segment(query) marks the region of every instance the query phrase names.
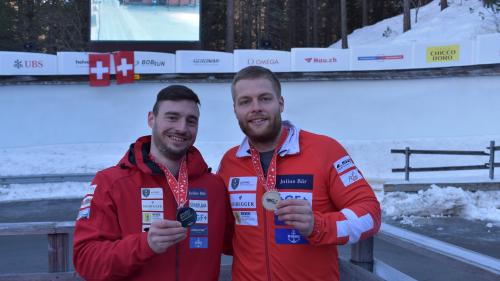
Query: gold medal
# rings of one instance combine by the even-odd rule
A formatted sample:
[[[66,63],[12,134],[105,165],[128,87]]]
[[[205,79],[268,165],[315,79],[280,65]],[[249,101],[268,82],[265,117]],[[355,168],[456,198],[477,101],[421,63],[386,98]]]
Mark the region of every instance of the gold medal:
[[[273,211],[277,209],[276,206],[280,201],[281,200],[279,192],[275,191],[268,191],[264,193],[262,197],[262,203],[264,208],[270,211]]]

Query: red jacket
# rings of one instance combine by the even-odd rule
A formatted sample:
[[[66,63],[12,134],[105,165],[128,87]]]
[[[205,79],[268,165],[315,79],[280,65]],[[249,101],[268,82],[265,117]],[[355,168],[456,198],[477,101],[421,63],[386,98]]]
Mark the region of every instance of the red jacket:
[[[197,211],[198,216],[197,223],[190,228],[187,238],[178,244],[167,249],[165,253],[155,254],[150,248],[147,242],[147,233],[143,230],[156,218],[175,219],[177,205],[162,170],[148,158],[151,139],[149,135],[138,139],[122,159],[118,165],[99,172],[93,180],[91,189],[84,199],[78,215],[74,237],[74,253],[73,258],[76,271],[87,280],[145,280],[149,281],[160,280],[218,280],[220,261],[225,231],[231,231],[225,227],[232,219],[228,203],[227,193],[219,177],[210,173],[207,166],[198,150],[193,147],[188,151],[187,158],[189,189],[189,205]]]
[[[305,199],[312,203],[315,223],[312,234],[308,237],[301,236],[299,232],[284,224],[275,217],[273,212],[265,210],[262,206],[261,199],[264,189],[254,170],[248,150],[249,146],[247,138],[240,146],[230,149],[224,156],[218,173],[227,185],[236,224],[233,240],[233,280],[271,281],[312,280],[339,280],[337,244],[353,243],[373,235],[380,229],[380,206],[371,188],[342,146],[333,139],[303,131],[287,124],[290,130],[286,140],[278,151],[276,187],[283,199],[294,198]]]

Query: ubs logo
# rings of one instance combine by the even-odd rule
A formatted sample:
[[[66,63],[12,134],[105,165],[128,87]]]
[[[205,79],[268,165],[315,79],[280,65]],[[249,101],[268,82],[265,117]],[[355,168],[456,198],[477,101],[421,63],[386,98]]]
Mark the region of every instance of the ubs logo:
[[[13,66],[18,69],[25,68],[43,68],[43,62],[39,60],[32,60],[22,61],[18,59],[16,59]]]

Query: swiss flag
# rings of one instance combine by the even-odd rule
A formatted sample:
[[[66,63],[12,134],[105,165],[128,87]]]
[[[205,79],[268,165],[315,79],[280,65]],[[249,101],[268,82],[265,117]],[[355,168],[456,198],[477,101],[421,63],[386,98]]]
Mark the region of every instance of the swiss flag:
[[[117,84],[132,83],[134,82],[134,51],[119,51],[113,53],[115,65],[115,68]]]
[[[89,54],[89,74],[90,86],[110,86],[110,57],[108,53],[104,54]]]

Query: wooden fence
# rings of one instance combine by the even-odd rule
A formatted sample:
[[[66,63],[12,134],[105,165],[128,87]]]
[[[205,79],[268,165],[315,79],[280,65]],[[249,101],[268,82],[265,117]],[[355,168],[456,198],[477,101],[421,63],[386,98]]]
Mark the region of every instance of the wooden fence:
[[[404,149],[392,149],[390,153],[397,154],[405,154],[405,164],[404,168],[396,168],[392,169],[392,172],[405,172],[405,181],[409,181],[409,176],[410,172],[419,172],[442,171],[465,170],[470,170],[489,169],[489,178],[494,179],[494,167],[500,167],[500,163],[495,163],[495,152],[500,150],[500,146],[495,146],[495,141],[490,141],[490,146],[486,148],[490,152],[478,151],[468,151],[446,150],[411,150],[408,146]],[[479,156],[488,156],[489,160],[487,163],[480,165],[445,166],[437,167],[423,167],[413,168],[410,164],[410,156],[413,154],[445,155],[456,155]]]

